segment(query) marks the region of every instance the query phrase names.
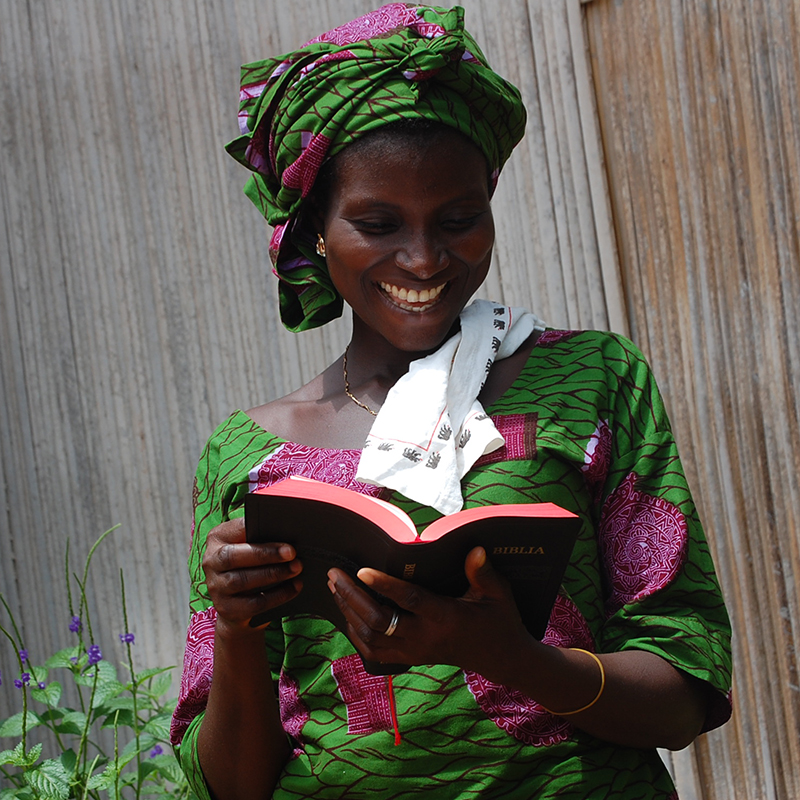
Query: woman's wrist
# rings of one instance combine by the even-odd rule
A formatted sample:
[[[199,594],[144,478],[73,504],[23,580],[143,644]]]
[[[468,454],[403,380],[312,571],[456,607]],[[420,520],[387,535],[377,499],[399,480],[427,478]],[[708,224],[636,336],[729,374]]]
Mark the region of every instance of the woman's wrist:
[[[523,692],[554,713],[563,710],[569,715],[598,703],[605,688],[606,674],[598,655],[579,649],[558,647],[544,643],[529,635],[527,639],[520,641],[517,646],[505,650],[503,657],[495,660],[482,675],[492,681]]]
[[[250,627],[247,622],[230,621],[218,615],[215,622],[215,639],[218,645],[229,647],[257,648],[264,646],[264,632],[270,623],[259,627]]]

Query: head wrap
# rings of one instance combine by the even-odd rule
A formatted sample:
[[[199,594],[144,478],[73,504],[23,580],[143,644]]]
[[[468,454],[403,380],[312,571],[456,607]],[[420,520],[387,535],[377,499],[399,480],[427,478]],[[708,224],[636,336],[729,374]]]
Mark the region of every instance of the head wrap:
[[[341,315],[343,302],[329,278],[324,259],[315,253],[316,232],[302,222],[301,210],[323,163],[356,139],[393,121],[420,118],[439,122],[464,134],[483,151],[495,177],[524,133],[525,113],[518,90],[490,69],[482,52],[463,26],[463,8],[447,9],[394,2],[311,40],[296,51],[280,57],[245,65],[242,69],[239,118],[242,134],[225,148],[236,159],[254,172],[244,190],[275,230],[270,243],[270,257],[280,281],[280,307],[282,322],[294,332],[319,326]]]

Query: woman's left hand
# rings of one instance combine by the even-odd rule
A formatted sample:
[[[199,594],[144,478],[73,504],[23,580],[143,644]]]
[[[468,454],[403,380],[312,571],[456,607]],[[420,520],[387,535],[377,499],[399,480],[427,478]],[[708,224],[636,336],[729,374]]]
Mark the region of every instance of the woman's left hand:
[[[328,574],[329,585],[348,624],[347,634],[364,658],[378,662],[415,665],[439,663],[476,671],[488,677],[499,674],[504,655],[530,637],[522,622],[507,581],[493,569],[483,548],[475,548],[466,556],[465,571],[470,584],[467,592],[460,598],[445,597],[373,569],[361,569],[357,577],[373,590],[396,603],[399,608],[396,627],[391,631],[394,609],[373,599],[341,570],[331,569]]]
[[[329,570],[329,584],[348,623],[347,634],[366,660],[412,665],[446,664],[479,673],[490,681],[518,690],[539,702],[544,708],[569,710],[569,721],[593,736],[625,746],[683,748],[693,740],[701,728],[706,712],[708,689],[652,652],[633,650],[603,654],[600,674],[595,658],[584,651],[552,646],[535,640],[524,627],[507,582],[493,569],[481,547],[468,554],[465,567],[470,589],[460,598],[445,597],[372,569],[361,569],[357,576],[369,586],[399,606],[397,625],[392,629],[394,609],[374,600],[340,569]]]

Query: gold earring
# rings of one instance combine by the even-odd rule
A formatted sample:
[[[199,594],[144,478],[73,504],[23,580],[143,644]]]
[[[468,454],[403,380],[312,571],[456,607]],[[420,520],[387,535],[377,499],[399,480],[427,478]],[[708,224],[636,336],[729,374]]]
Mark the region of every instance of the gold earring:
[[[318,240],[316,246],[316,253],[323,258],[327,257],[326,256],[326,247],[325,242],[321,234],[318,232]]]

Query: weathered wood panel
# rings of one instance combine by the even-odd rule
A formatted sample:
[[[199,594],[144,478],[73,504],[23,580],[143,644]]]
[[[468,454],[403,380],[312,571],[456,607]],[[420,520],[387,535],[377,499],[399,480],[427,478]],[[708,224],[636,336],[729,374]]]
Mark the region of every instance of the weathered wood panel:
[[[800,798],[800,693],[797,670],[800,485],[800,406],[800,240],[800,91],[800,3],[781,0],[626,0],[594,0],[585,10],[632,336],[650,356],[668,400],[685,464],[714,548],[735,630],[735,709],[733,723],[701,739],[695,749],[677,756],[683,777],[682,798]]]
[[[2,479],[0,588],[20,615],[34,661],[70,641],[62,575],[63,545],[69,537],[76,566],[98,534],[118,521],[123,527],[97,554],[94,590],[98,640],[109,658],[121,656],[118,569],[124,568],[137,663],[149,665],[179,661],[186,618],[185,555],[188,543],[192,473],[202,445],[214,426],[236,407],[248,407],[284,393],[310,378],[341,353],[347,336],[347,322],[296,337],[283,331],[277,319],[275,289],[267,265],[267,227],[240,192],[246,174],[221,149],[236,133],[239,64],[290,49],[316,33],[371,9],[373,2],[236,0],[0,0],[0,141],[3,155],[0,189],[0,464]],[[498,236],[495,266],[484,294],[534,308],[553,324],[625,329],[615,261],[594,119],[582,120],[592,100],[584,49],[572,56],[576,36],[582,41],[576,2],[466,2],[468,24],[496,68],[522,87],[531,112],[527,138],[501,179],[495,202]],[[0,714],[17,700],[7,683],[0,690]]]

